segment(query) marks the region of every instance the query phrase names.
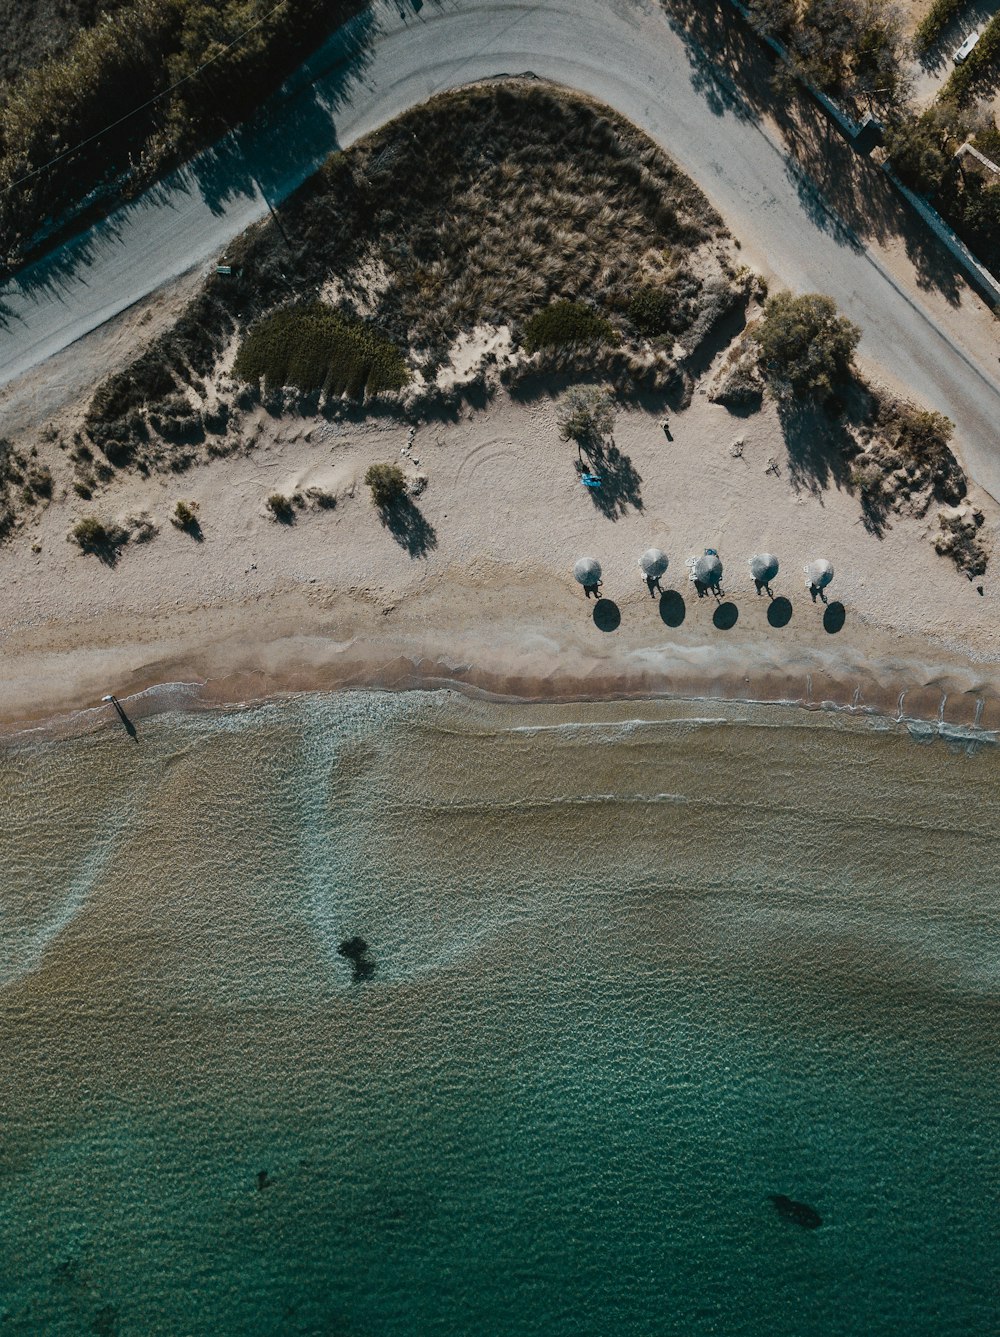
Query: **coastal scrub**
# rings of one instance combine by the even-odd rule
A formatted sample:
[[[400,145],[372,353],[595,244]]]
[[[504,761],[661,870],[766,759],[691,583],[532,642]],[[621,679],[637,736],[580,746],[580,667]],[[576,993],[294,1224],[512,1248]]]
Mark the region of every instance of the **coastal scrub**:
[[[253,327],[240,346],[234,366],[236,376],[249,382],[263,381],[267,389],[291,385],[307,393],[318,391],[325,395],[346,395],[356,398],[402,388],[410,377],[401,352],[375,329],[355,319],[348,318],[321,302],[279,310]]]
[[[559,348],[579,344],[616,342],[617,336],[609,321],[583,302],[559,301],[551,304],[531,317],[526,324],[523,341],[527,352],[533,353],[545,348]]]

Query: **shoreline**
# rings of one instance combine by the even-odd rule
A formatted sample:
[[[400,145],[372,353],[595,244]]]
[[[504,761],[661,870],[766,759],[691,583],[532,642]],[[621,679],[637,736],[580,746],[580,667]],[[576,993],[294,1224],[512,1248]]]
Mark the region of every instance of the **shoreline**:
[[[1000,674],[974,673],[988,666],[956,662],[919,665],[911,660],[841,663],[839,674],[813,656],[799,656],[800,664],[772,664],[757,674],[735,671],[706,677],[690,660],[716,647],[675,645],[672,672],[622,664],[617,672],[596,659],[576,674],[566,669],[543,675],[481,664],[448,662],[444,657],[389,645],[325,663],[288,665],[279,674],[247,665],[215,676],[194,675],[170,679],[138,673],[126,688],[115,694],[131,720],[140,722],[178,711],[208,713],[248,710],[301,696],[358,691],[397,693],[448,690],[472,699],[526,705],[677,701],[772,707],[885,720],[896,724],[924,726],[943,737],[994,741],[1000,734]],[[17,711],[0,715],[0,743],[11,744],[76,737],[121,724],[114,713],[99,697],[83,692],[43,711]]]

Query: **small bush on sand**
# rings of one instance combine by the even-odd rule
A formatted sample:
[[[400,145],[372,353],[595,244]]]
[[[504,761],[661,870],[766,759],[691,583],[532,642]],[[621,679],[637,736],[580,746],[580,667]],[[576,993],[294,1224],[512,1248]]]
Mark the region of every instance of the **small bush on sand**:
[[[566,394],[560,407],[558,418],[561,439],[573,441],[582,447],[594,446],[612,431],[615,419],[615,408],[613,399],[607,392],[598,387],[573,387]]]
[[[406,491],[406,482],[404,474],[397,464],[374,463],[366,471],[364,482],[370,489],[373,503],[379,508],[383,509],[390,506],[404,496]]]
[[[239,348],[233,372],[244,381],[258,382],[262,379],[268,388],[290,385],[305,391],[358,398],[402,388],[410,377],[401,352],[375,329],[346,317],[320,302],[278,311],[253,327]]]
[[[544,348],[553,348],[586,343],[611,343],[616,341],[616,334],[610,323],[583,302],[557,301],[533,315],[526,323],[523,342],[527,352],[532,353]]]
[[[266,505],[268,510],[271,514],[273,519],[281,523],[290,524],[294,518],[294,509],[291,499],[282,494],[276,493],[271,495],[267,498]]]
[[[770,298],[765,306],[762,320],[750,335],[758,344],[761,370],[779,398],[798,398],[824,403],[832,398],[835,387],[847,379],[851,371],[853,355],[861,330],[839,314],[832,298],[818,294],[795,295],[785,292]]]
[[[336,494],[320,487],[313,486],[306,489],[305,498],[314,506],[320,509],[334,509],[337,504]]]
[[[171,517],[171,523],[177,528],[188,533],[200,531],[200,523],[198,517],[198,502],[179,500],[176,504],[174,511]]]
[[[917,461],[933,463],[948,449],[954,430],[954,423],[946,416],[938,412],[921,409],[911,404],[901,402],[896,405],[896,420],[898,424],[898,447]]]
[[[971,580],[984,574],[988,566],[990,551],[980,532],[984,517],[982,512],[967,506],[943,508],[939,513],[940,532],[935,536],[934,546],[939,555],[951,557],[960,570]]]
[[[129,532],[119,525],[101,520],[95,516],[87,516],[76,522],[70,532],[69,537],[78,544],[82,551],[98,555],[106,562],[113,564],[119,550],[128,542]]]
[[[83,548],[94,548],[106,545],[110,533],[104,524],[97,517],[84,517],[75,524],[72,530],[72,535],[76,542]]]
[[[850,474],[850,481],[866,498],[881,498],[883,493],[885,481],[885,473],[875,461],[865,461],[852,467]]]

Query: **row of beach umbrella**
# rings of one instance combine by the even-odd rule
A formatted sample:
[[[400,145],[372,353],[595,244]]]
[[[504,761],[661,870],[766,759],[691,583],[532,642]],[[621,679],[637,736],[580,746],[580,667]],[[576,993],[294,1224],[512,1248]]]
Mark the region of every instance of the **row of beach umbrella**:
[[[702,556],[690,558],[687,563],[690,580],[708,589],[719,588],[723,574],[723,564],[716,550],[708,549]],[[748,563],[751,575],[758,586],[768,587],[779,571],[779,559],[771,552],[752,555]],[[825,558],[815,558],[804,566],[807,588],[819,591],[825,589],[834,578],[834,567]],[[660,549],[650,547],[640,556],[638,564],[647,581],[658,581],[668,568],[668,558]],[[594,588],[601,583],[602,566],[594,557],[580,557],[575,564],[572,572],[576,581],[586,588]]]

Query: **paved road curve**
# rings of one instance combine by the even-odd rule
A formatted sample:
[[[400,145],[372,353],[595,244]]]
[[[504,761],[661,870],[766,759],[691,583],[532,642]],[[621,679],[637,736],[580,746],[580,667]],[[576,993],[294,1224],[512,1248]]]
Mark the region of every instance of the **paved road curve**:
[[[23,373],[168,280],[218,255],[226,242],[294,188],[325,156],[442,89],[497,74],[533,72],[601,98],[644,129],[696,179],[745,245],[793,288],[827,292],[863,330],[862,353],[957,421],[963,458],[974,478],[1000,499],[1000,389],[996,365],[985,367],[945,334],[865,249],[847,244],[804,207],[783,153],[754,121],[698,71],[655,0],[427,0],[415,10],[415,0],[378,1],[372,15],[360,17],[334,37],[271,102],[258,120],[0,291],[0,386]]]

